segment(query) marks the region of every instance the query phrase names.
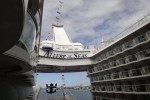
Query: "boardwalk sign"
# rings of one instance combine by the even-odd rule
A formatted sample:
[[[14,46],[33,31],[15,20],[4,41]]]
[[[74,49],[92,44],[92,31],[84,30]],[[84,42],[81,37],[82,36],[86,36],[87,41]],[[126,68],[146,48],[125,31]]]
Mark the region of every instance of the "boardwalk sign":
[[[49,53],[45,53],[45,55],[43,56],[52,58],[65,59],[78,59],[81,58],[79,59],[83,58],[87,58],[87,54],[85,53],[79,54],[81,53],[74,53],[70,54],[69,52],[69,54],[65,54],[55,53],[52,52],[52,53],[47,54]]]
[[[61,51],[60,53],[60,51],[56,51],[46,52],[42,50],[40,50],[39,55],[45,57],[49,58],[62,59],[81,59],[89,57],[90,51],[86,51],[74,52],[65,52]]]
[[[51,53],[47,56],[51,58],[65,59],[73,59],[71,58],[75,59],[82,58],[87,58],[87,54],[81,54],[77,53],[69,54],[59,54]]]

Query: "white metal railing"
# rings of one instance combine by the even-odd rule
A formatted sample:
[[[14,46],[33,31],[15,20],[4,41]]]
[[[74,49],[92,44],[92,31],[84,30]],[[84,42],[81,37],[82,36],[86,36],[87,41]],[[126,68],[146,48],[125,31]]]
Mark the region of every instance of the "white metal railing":
[[[100,96],[93,96],[94,98],[94,100],[126,100],[128,99],[123,99],[113,98]]]
[[[118,59],[117,60],[108,62],[108,64],[104,64],[100,65],[99,64],[95,65],[95,66],[91,72],[90,70],[90,74],[100,72],[104,70],[109,69],[115,67],[113,68],[120,66],[124,64],[127,64],[135,61],[142,60],[142,59],[150,57],[150,49],[145,49],[147,50],[139,51],[136,53],[132,55],[127,55],[126,57]],[[118,60],[122,59],[121,60],[123,61],[118,64]],[[102,70],[97,70],[100,69]],[[96,67],[98,68],[95,68]]]
[[[150,84],[137,84],[135,85],[119,85],[105,86],[94,86],[93,85],[92,90],[96,92],[106,91],[121,92],[150,92]]]
[[[129,41],[111,50],[103,54],[96,58],[94,59],[99,62],[100,62],[108,59],[112,57],[117,55],[117,54],[125,52],[127,50],[132,49],[139,45],[141,45],[145,42],[149,41],[150,39],[150,31],[149,31],[144,34],[140,35]],[[110,53],[111,51],[111,55]]]
[[[106,40],[108,42],[104,44],[106,45],[102,45],[102,42],[101,45],[103,46],[97,47],[95,47],[95,51],[96,49],[95,53],[96,53],[101,50],[108,46],[109,45],[113,42],[118,40],[123,37],[129,35],[130,33],[131,32],[136,29],[150,22],[150,14],[149,14],[145,16],[141,19],[135,23],[131,26],[127,28],[122,32],[121,33],[114,36],[115,37],[109,38],[110,39]]]
[[[108,80],[119,79],[123,79],[128,77],[128,78],[132,77],[132,78],[137,76],[141,76],[150,74],[150,66],[145,66],[147,67],[136,68],[138,69],[133,69],[125,71],[121,71],[117,73],[114,73],[102,75],[94,77],[91,77],[91,81],[93,82],[102,81]]]

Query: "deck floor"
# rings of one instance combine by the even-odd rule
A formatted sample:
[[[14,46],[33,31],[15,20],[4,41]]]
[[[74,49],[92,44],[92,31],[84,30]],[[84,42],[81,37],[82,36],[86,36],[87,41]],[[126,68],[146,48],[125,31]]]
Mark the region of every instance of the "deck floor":
[[[71,100],[68,98],[70,97],[66,95],[64,99],[63,94],[61,90],[57,90],[56,93],[51,93],[53,94],[46,93],[45,89],[41,89],[43,90],[40,90],[37,100]]]

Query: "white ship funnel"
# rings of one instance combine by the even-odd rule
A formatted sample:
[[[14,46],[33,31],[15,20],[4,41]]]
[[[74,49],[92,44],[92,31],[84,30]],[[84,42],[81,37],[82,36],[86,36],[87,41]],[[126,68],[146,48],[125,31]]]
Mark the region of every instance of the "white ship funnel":
[[[63,25],[53,25],[52,29],[53,27],[54,41],[57,45],[58,44],[65,45],[63,44],[67,45],[71,45],[71,41],[69,37],[65,31]]]

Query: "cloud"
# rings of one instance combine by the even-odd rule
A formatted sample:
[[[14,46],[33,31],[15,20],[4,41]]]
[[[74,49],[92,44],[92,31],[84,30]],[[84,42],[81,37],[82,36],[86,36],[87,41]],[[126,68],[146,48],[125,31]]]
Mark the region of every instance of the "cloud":
[[[71,39],[75,42],[80,42],[85,45],[88,45],[100,43],[102,39],[107,39],[119,33],[129,26],[136,22],[139,18],[141,18],[150,10],[150,6],[149,5],[150,1],[148,0],[91,0],[73,0],[75,1],[69,0],[61,0],[64,2],[64,6],[61,10],[62,14],[62,18],[61,20],[65,27],[66,32],[69,34]],[[42,40],[46,38],[47,37],[49,32],[52,32],[51,27],[51,25],[55,22],[55,18],[57,14],[57,7],[59,6],[59,2],[55,0],[45,0],[44,7],[42,29],[42,34],[41,38]]]

